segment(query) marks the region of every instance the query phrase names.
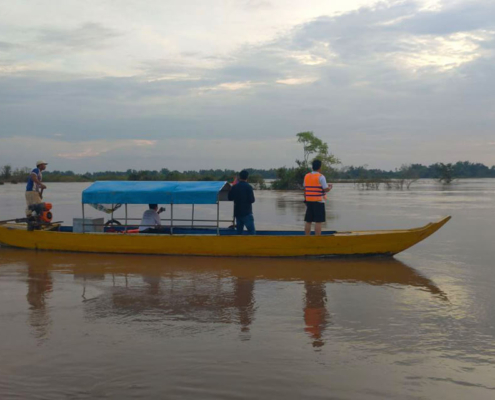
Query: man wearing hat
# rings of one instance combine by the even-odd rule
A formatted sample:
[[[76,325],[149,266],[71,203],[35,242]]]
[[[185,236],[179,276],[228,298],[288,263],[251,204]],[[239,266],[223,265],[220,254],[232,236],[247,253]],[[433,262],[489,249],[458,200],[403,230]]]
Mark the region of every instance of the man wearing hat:
[[[38,160],[36,164],[37,167],[32,170],[29,176],[26,188],[26,202],[27,206],[26,211],[26,216],[31,216],[32,211],[28,209],[30,205],[42,203],[42,197],[41,193],[46,187],[42,182],[42,171],[46,169],[47,164],[48,163],[42,160]]]

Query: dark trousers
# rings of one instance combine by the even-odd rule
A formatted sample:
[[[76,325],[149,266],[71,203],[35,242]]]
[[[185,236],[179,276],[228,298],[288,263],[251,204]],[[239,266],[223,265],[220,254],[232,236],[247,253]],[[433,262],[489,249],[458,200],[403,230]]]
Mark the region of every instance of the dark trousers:
[[[241,217],[236,217],[236,225],[237,233],[241,235],[243,232],[244,226],[245,226],[249,235],[254,235],[256,234],[253,214],[248,214],[248,215]]]

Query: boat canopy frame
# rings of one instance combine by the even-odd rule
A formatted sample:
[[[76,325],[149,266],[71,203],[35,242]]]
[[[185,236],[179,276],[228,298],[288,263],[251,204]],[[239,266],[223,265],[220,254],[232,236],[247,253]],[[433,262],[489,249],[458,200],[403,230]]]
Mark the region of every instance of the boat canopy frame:
[[[228,194],[232,186],[227,181],[97,181],[82,192],[82,223],[83,233],[85,233],[85,204],[112,204],[112,209],[115,204],[125,204],[125,222],[124,229],[126,233],[129,222],[127,204],[167,204],[171,207],[170,228],[170,234],[173,234],[174,221],[173,212],[173,204],[185,204],[192,205],[192,213],[191,220],[177,219],[175,221],[191,221],[191,227],[194,227],[194,205],[199,204],[217,204],[216,230],[218,236],[220,232],[220,222],[236,222],[233,220],[220,220],[220,201],[228,201]],[[195,220],[205,222],[215,222],[215,220]],[[113,211],[111,219],[113,220]]]

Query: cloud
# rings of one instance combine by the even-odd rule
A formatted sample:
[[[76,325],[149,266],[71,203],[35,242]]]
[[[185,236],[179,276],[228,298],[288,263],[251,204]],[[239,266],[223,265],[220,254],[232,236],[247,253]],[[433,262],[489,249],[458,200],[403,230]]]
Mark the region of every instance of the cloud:
[[[306,65],[318,65],[325,64],[329,61],[326,57],[322,57],[314,54],[294,54],[292,57],[299,61],[301,64]]]
[[[331,150],[347,164],[365,164],[391,168],[401,164],[401,157],[412,162],[433,162],[443,153],[460,154],[462,142],[467,158],[495,164],[495,155],[465,144],[468,137],[481,143],[490,143],[495,117],[493,111],[495,84],[493,65],[495,61],[495,6],[489,1],[431,2],[427,8],[424,2],[406,1],[380,3],[349,12],[321,16],[279,31],[268,40],[247,43],[232,50],[212,51],[202,47],[175,46],[171,38],[150,27],[141,41],[142,53],[131,52],[121,41],[132,40],[127,32],[100,23],[38,29],[33,40],[14,40],[10,36],[5,38],[7,57],[0,65],[0,145],[15,137],[53,137],[53,132],[63,135],[64,143],[56,154],[103,162],[110,154],[129,155],[137,149],[147,155],[166,141],[193,140],[209,151],[197,152],[184,145],[180,157],[190,159],[191,169],[210,158],[212,165],[225,157],[224,145],[206,146],[207,141],[235,142],[241,138],[250,150],[268,139],[276,141],[294,137],[296,132],[311,130],[330,144]],[[17,47],[21,42],[25,45],[40,44],[39,58],[31,60]],[[274,158],[281,164],[293,163],[293,150]],[[57,54],[54,61],[40,56],[49,46]],[[153,157],[133,158],[134,163],[152,163]],[[169,155],[179,164],[179,152]],[[248,162],[250,156],[241,154]]]
[[[270,1],[264,0],[242,0],[241,3],[243,7],[249,10],[269,9],[273,7]]]
[[[124,149],[132,149],[153,146],[157,144],[157,140],[133,139],[131,140],[119,140],[115,141],[99,140],[87,143],[83,142],[75,143],[69,143],[65,141],[58,141],[58,146],[62,146],[67,149],[69,148],[73,151],[57,153],[56,156],[65,159],[71,160],[93,158],[104,155],[109,152]],[[77,152],[72,150],[77,148]]]
[[[396,30],[413,34],[426,35],[450,35],[459,32],[470,32],[475,31],[483,27],[493,27],[495,11],[495,3],[488,0],[471,1],[467,1],[443,2],[443,7],[435,12],[428,10],[421,11],[415,18],[405,19],[396,25]]]
[[[3,51],[9,50],[15,47],[15,45],[11,43],[2,41],[0,41],[0,52]]]
[[[100,50],[110,47],[109,41],[121,35],[121,34],[98,23],[86,23],[79,27],[66,29],[56,28],[46,28],[40,29],[34,42],[38,46],[44,46],[49,47],[53,50],[61,51],[72,50]]]
[[[58,153],[57,156],[64,159],[72,160],[77,159],[90,158],[98,156],[105,152],[106,151],[96,151],[89,147],[82,151],[73,153]]]
[[[137,146],[143,147],[144,146],[151,146],[156,145],[157,141],[155,140],[132,140],[133,143]]]
[[[316,82],[318,78],[303,77],[301,78],[292,78],[280,79],[276,81],[277,83],[287,85],[301,85]]]
[[[247,82],[227,82],[221,83],[215,86],[205,87],[203,87],[199,88],[199,92],[203,93],[209,91],[214,90],[235,91],[247,89],[251,88],[254,84],[250,81],[245,81]]]

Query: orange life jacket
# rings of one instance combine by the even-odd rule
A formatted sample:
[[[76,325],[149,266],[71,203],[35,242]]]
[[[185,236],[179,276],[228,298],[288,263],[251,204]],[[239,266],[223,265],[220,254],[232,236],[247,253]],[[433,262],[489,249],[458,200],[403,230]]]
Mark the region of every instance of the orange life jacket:
[[[304,182],[304,188],[305,200],[311,202],[319,202],[323,200],[325,192],[324,192],[322,187],[319,181],[319,179],[322,174],[318,173],[309,173],[305,175]]]

